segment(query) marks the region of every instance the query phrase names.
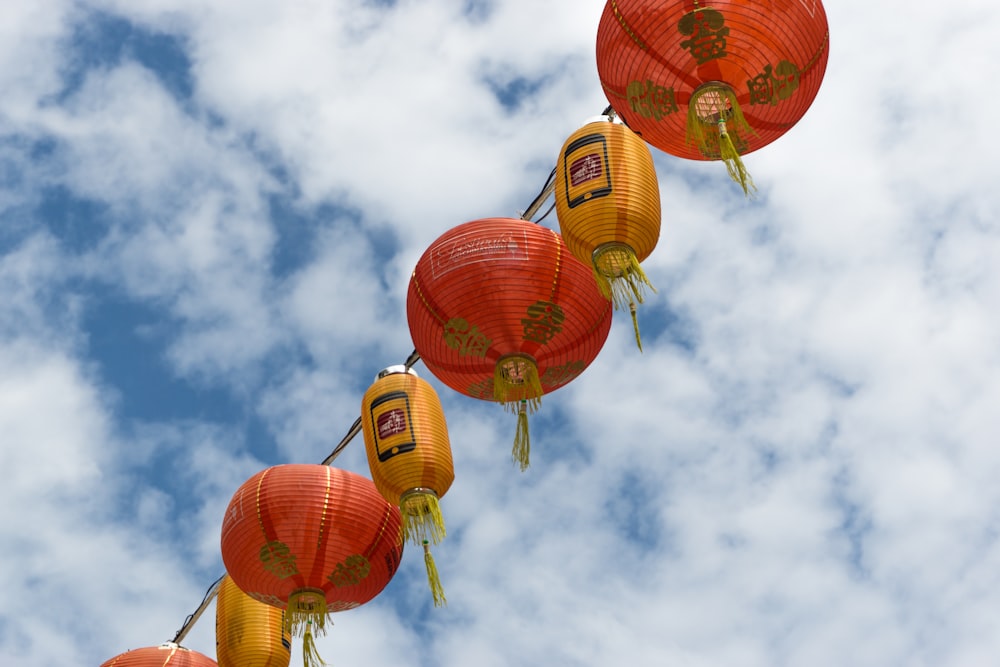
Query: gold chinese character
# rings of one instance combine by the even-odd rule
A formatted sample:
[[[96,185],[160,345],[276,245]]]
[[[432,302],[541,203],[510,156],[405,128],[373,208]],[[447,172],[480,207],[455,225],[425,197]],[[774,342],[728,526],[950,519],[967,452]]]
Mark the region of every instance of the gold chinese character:
[[[774,68],[769,64],[765,65],[762,72],[747,81],[750,97],[750,104],[765,104],[776,105],[780,101],[789,98],[799,85],[799,68],[794,64],[786,60],[781,60]]]
[[[673,88],[668,88],[654,84],[650,79],[645,82],[633,81],[628,84],[626,91],[632,110],[645,118],[653,118],[658,121],[664,117],[678,111]]]
[[[355,554],[347,557],[343,563],[338,563],[335,569],[327,578],[338,588],[355,585],[359,583],[368,576],[370,569],[370,563],[365,557],[359,554]]]
[[[724,27],[725,19],[720,11],[709,9],[693,11],[683,16],[678,23],[678,29],[681,34],[689,35],[690,39],[685,40],[680,43],[681,47],[688,49],[699,65],[710,60],[726,56],[726,38],[729,33],[729,27]]]
[[[561,331],[561,325],[565,318],[565,314],[559,305],[549,302],[538,301],[527,308],[528,317],[521,320],[523,328],[523,339],[543,344],[547,342]]]
[[[271,541],[262,546],[259,553],[259,557],[265,570],[282,579],[298,574],[298,570],[295,561],[297,556],[291,553],[289,547],[285,544],[279,541]]]
[[[450,319],[445,325],[444,334],[445,344],[452,349],[458,350],[460,356],[473,356],[484,357],[492,341],[479,331],[477,326],[471,326],[467,320],[458,317]]]
[[[572,361],[560,366],[555,366],[547,368],[541,379],[543,385],[549,387],[557,387],[566,384],[581,374],[585,368],[585,363],[581,360]]]

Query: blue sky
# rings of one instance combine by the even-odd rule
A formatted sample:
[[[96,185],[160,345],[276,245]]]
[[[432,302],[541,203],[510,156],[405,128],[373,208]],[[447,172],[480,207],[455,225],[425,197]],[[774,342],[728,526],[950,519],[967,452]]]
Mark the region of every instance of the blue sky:
[[[994,182],[991,74],[1000,60],[1000,10],[984,0],[940,7],[846,0],[827,4],[832,51],[824,84],[805,118],[784,137],[745,158],[760,193],[749,202],[717,163],[686,162],[653,150],[664,212],[660,243],[643,267],[658,290],[639,308],[644,350],[636,351],[628,316],[616,318],[602,354],[578,380],[546,397],[532,421],[532,467],[522,475],[509,461],[512,421],[498,406],[454,394],[417,365],[442,398],[454,452],[457,480],[441,503],[450,534],[435,554],[450,604],[434,610],[415,548],[383,594],[360,609],[338,614],[319,650],[332,665],[525,665],[956,666],[991,664],[1000,649],[1000,409],[1000,196]],[[269,464],[322,461],[351,426],[376,371],[404,361],[413,348],[405,318],[406,283],[419,256],[444,230],[479,217],[520,215],[544,183],[566,137],[605,107],[593,55],[602,0],[342,2],[41,0],[5,7],[0,27],[0,544],[0,664],[99,664],[125,650],[169,641],[222,570],[218,535],[225,506],[241,482]],[[185,645],[215,657],[212,612],[195,625]],[[368,475],[360,438],[339,457],[336,465]]]

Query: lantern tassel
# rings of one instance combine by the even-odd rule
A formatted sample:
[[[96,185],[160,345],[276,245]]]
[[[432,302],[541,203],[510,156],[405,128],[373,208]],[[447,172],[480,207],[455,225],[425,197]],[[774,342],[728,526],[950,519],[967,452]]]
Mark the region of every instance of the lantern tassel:
[[[412,490],[404,494],[400,500],[400,508],[403,519],[403,530],[404,540],[409,541],[416,545],[429,542],[437,544],[446,537],[446,530],[439,502],[438,496],[431,490],[422,488]]]
[[[613,302],[616,309],[621,309],[628,303],[634,302],[643,303],[646,288],[656,292],[643,270],[633,249],[627,244],[612,242],[598,247],[593,254],[592,268],[597,285],[603,296]]]
[[[701,87],[693,94],[689,103],[687,121],[687,140],[694,142],[705,157],[721,159],[725,163],[730,177],[740,185],[747,197],[752,196],[750,191],[756,191],[756,187],[741,158],[733,138],[738,138],[739,131],[753,133],[742,112],[734,91],[728,85],[716,82],[712,82]],[[715,132],[706,132],[706,128],[714,125]]]
[[[530,452],[530,438],[527,409],[527,402],[522,400],[519,407],[517,419],[517,425],[512,454],[513,461],[518,464],[522,472],[526,470],[529,466]]]
[[[427,572],[428,581],[432,594],[434,605],[436,607],[446,606],[447,602],[436,565],[426,539],[423,543],[425,565]]]
[[[308,620],[306,626],[304,633],[303,640],[303,657],[304,667],[322,667],[328,664],[321,658],[315,643],[315,639],[311,630],[312,622]]]
[[[638,324],[637,317],[637,310],[634,300],[629,305],[637,346],[640,352],[642,352],[642,347]]]

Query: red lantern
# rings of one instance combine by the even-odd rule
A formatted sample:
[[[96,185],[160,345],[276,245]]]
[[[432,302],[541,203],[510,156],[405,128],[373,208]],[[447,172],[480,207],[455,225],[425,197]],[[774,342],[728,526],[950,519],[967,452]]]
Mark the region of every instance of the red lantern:
[[[454,478],[452,455],[443,409],[434,388],[406,366],[392,366],[383,370],[365,393],[362,402],[362,428],[368,461],[374,483],[385,499],[400,506],[405,539],[424,548],[426,568],[435,606],[441,606],[447,602],[429,546],[445,538],[446,531],[438,500],[449,490]]]
[[[102,663],[101,667],[217,667],[217,663],[207,656],[174,643],[170,642],[158,646],[141,648],[128,651]]]
[[[598,354],[610,331],[612,303],[601,294],[588,267],[571,255],[557,232],[526,221],[507,218],[489,218],[461,224],[439,237],[421,256],[411,278],[407,298],[407,319],[416,349],[425,365],[439,380],[456,391],[480,399],[497,401],[519,416],[513,456],[524,471],[529,461],[527,413],[538,407],[542,395],[563,386],[582,373]]]
[[[293,634],[304,638],[303,651],[307,661],[320,662],[315,653],[312,629],[323,634],[328,613],[354,608],[371,600],[383,590],[397,570],[403,548],[400,513],[396,505],[386,502],[369,479],[345,470],[312,464],[287,464],[271,467],[254,475],[237,490],[229,505],[222,525],[221,550],[226,570],[237,586],[252,598],[286,610],[286,623]]]
[[[560,152],[554,189],[556,209],[562,236],[568,248],[580,261],[593,267],[594,277],[601,292],[619,308],[628,305],[632,314],[637,344],[641,347],[636,316],[636,302],[642,303],[645,287],[653,288],[639,264],[653,252],[659,238],[661,219],[659,188],[652,156],[646,143],[624,125],[603,117],[585,125],[569,136]]]
[[[605,93],[617,113],[648,143],[672,155],[691,159],[724,160],[731,175],[748,194],[754,186],[739,157],[770,143],[789,130],[806,112],[820,88],[828,57],[828,24],[821,0],[608,0],[599,24],[597,38],[597,68]]]

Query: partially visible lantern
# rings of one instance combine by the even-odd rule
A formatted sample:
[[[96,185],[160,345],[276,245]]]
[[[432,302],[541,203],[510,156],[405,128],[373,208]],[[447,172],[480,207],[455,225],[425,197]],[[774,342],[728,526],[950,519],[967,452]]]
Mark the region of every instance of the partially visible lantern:
[[[161,645],[130,650],[102,663],[101,667],[217,667],[217,663],[207,656],[169,641]]]
[[[609,102],[626,123],[648,143],[672,155],[692,159],[725,161],[731,177],[748,193],[754,185],[739,156],[767,145],[789,130],[805,114],[818,92],[828,60],[828,23],[821,0],[608,0],[599,23],[596,44],[598,74]]]
[[[221,530],[221,553],[227,571],[239,588],[256,600],[284,609],[286,626],[294,636],[303,637],[303,653],[306,663],[322,664],[315,650],[313,631],[324,634],[328,614],[357,607],[371,600],[383,590],[398,569],[403,549],[400,512],[397,506],[386,502],[369,479],[351,472],[318,464],[282,464],[256,473],[236,491],[227,509]]]
[[[454,479],[452,455],[445,417],[439,398],[431,385],[417,376],[414,370],[405,366],[392,366],[380,372],[362,398],[362,429],[372,478],[380,493],[390,502],[397,503],[401,511],[405,539],[424,548],[426,568],[435,606],[443,605],[447,601],[428,545],[438,543],[447,535],[438,500],[448,491]]]
[[[570,254],[558,233],[533,223],[509,218],[488,218],[464,223],[442,234],[421,256],[412,275],[407,296],[407,319],[415,347],[425,365],[442,383],[463,394],[500,403],[518,415],[513,457],[523,470],[528,466],[530,445],[526,413],[537,409],[542,395],[563,386],[581,374],[596,357],[608,336],[613,305],[600,293],[589,268]]]
[[[593,267],[594,277],[601,292],[619,308],[628,305],[632,314],[637,343],[641,347],[634,303],[643,301],[645,287],[653,288],[639,264],[652,253],[658,241],[661,223],[659,187],[652,157],[646,143],[627,127],[606,117],[587,123],[568,137],[560,152],[554,189],[556,209],[562,236],[570,252],[580,261]]]
[[[239,589],[230,576],[225,575],[220,583],[216,600],[216,650],[219,667],[288,667],[291,656],[291,634],[285,627],[283,609],[257,601]]]

